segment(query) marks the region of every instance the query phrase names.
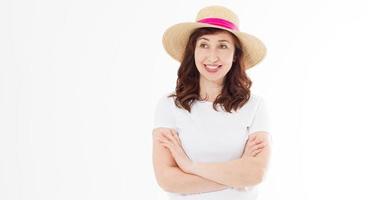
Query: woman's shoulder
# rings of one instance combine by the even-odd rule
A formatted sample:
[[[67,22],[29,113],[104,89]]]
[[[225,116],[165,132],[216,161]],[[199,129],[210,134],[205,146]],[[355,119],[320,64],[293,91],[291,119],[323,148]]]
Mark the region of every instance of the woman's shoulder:
[[[175,94],[171,92],[167,92],[165,93],[159,97],[158,101],[158,105],[159,104],[167,106],[171,106],[175,103],[174,102],[175,97],[171,95]]]
[[[256,93],[252,93],[251,92],[250,97],[246,103],[241,109],[242,110],[247,113],[251,112],[255,112],[260,104],[264,101],[264,98],[260,95]]]

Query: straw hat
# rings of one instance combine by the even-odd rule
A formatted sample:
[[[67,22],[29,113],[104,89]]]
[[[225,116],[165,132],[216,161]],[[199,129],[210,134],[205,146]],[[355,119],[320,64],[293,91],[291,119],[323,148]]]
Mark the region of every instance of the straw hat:
[[[241,66],[245,69],[244,70],[252,67],[261,61],[264,57],[266,53],[266,49],[264,44],[259,39],[254,36],[244,32],[239,32],[239,21],[237,15],[233,12],[227,8],[220,6],[211,6],[201,9],[198,13],[195,22],[188,22],[176,24],[168,28],[165,32],[162,39],[163,45],[168,54],[181,63],[185,48],[191,34],[195,29],[205,27],[213,27],[218,28],[229,31],[239,38],[242,44],[244,53],[243,59],[245,66]]]

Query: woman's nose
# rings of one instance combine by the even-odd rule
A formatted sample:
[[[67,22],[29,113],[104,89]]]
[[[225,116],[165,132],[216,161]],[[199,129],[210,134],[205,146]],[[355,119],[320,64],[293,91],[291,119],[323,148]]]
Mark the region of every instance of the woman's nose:
[[[212,63],[216,62],[218,59],[219,59],[217,54],[214,50],[210,50],[208,53],[207,60]]]

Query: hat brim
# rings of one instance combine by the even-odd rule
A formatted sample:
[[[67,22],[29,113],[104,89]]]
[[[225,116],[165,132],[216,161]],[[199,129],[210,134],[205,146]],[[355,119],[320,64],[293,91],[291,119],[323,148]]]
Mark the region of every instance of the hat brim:
[[[244,70],[248,69],[254,66],[258,63],[262,61],[266,54],[266,48],[261,40],[254,36],[244,32],[236,31],[219,26],[202,23],[190,22],[182,23],[176,24],[168,28],[165,32],[162,39],[163,45],[168,54],[176,60],[181,62],[183,58],[186,45],[192,32],[198,28],[208,27],[212,27],[222,29],[230,32],[237,36],[241,43],[244,53],[243,60],[244,66],[242,66]]]

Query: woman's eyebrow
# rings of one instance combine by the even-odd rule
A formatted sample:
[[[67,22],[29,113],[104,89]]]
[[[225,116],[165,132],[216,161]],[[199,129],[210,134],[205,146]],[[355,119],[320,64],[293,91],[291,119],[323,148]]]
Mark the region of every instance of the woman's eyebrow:
[[[204,37],[201,37],[197,40],[201,40],[201,39],[209,41],[210,40]]]
[[[204,39],[202,40],[211,41],[209,39],[204,37],[200,37],[198,40]],[[218,40],[218,42],[224,42],[231,43],[227,40],[223,39],[224,40]]]
[[[230,43],[228,40],[217,40],[220,42],[225,42]]]

